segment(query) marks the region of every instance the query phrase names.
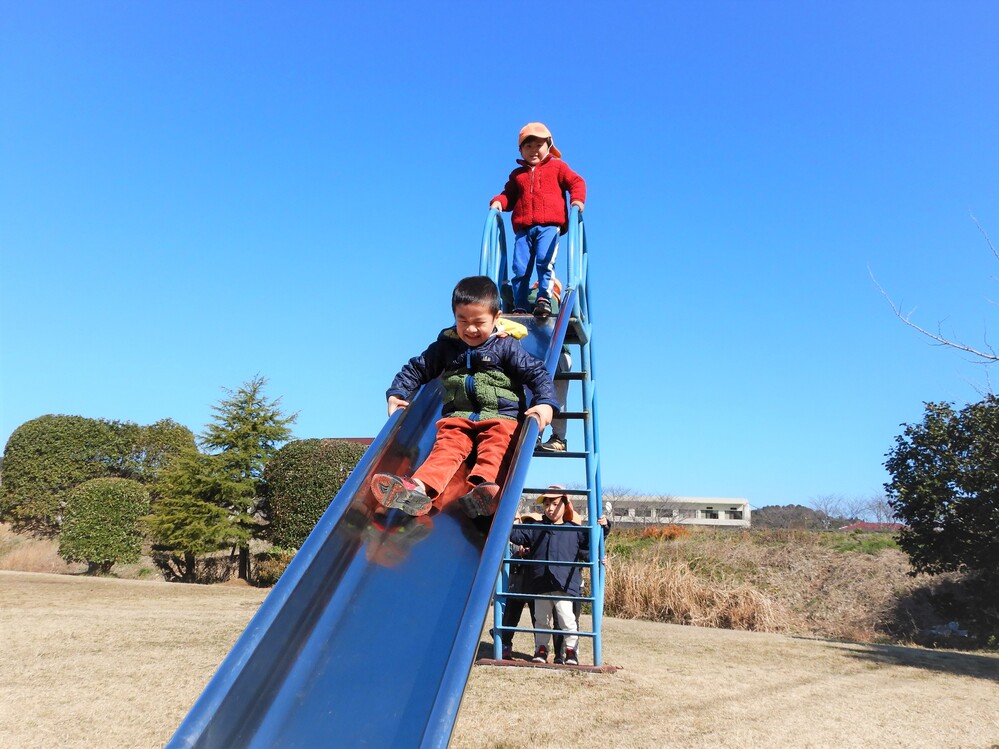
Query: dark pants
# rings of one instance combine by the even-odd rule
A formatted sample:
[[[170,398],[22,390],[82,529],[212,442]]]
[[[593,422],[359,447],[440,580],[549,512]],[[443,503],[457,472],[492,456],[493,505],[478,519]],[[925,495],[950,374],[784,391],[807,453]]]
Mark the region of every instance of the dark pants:
[[[506,599],[502,623],[504,627],[514,627],[518,626],[525,604],[529,608],[531,617],[532,627],[535,626],[533,599],[522,598],[515,596],[510,596]],[[523,570],[521,566],[513,565],[508,580],[508,593],[523,593]],[[501,640],[504,646],[512,647],[514,632],[504,630],[501,634]]]

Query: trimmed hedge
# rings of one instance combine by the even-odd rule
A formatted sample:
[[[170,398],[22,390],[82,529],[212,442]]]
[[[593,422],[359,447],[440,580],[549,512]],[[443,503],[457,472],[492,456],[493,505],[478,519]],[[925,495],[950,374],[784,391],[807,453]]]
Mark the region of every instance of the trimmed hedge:
[[[148,490],[135,480],[114,478],[99,478],[82,483],[71,492],[66,503],[64,520],[59,539],[59,554],[69,562],[87,562],[89,574],[99,573],[107,574],[115,563],[131,563],[137,561],[141,552],[143,539],[138,520],[149,511],[150,502]]]
[[[267,463],[265,473],[271,520],[270,532],[272,543],[287,549],[299,548],[359,461],[365,450],[365,446],[355,442],[336,439],[306,439],[289,442]]]
[[[24,423],[11,434],[4,451],[3,484],[0,488],[0,519],[12,521],[17,528],[53,535],[59,531],[66,497],[72,489],[90,479],[122,475],[124,464],[138,430],[137,425],[66,415],[46,415]]]

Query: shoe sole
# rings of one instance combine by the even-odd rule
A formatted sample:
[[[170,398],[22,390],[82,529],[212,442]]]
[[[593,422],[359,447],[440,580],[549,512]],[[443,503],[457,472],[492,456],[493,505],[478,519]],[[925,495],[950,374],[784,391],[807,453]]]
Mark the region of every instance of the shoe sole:
[[[535,449],[545,452],[567,452],[567,446],[558,447],[558,448],[550,446],[546,443],[543,443]]]
[[[419,516],[426,515],[432,507],[432,500],[428,497],[408,489],[399,477],[389,474],[376,474],[371,480],[371,488],[374,495],[381,505],[387,508],[398,509],[412,516]]]
[[[497,491],[491,495],[483,487],[487,485],[481,485],[473,488],[473,490],[459,499],[459,504],[463,511],[468,517],[473,518],[484,516],[491,516],[495,514],[498,492],[498,487],[496,487]],[[494,483],[488,486],[496,486]]]

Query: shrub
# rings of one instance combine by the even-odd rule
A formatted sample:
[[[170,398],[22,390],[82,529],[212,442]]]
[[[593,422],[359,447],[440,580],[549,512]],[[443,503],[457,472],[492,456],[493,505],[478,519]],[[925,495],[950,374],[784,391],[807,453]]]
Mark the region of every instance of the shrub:
[[[640,536],[644,538],[667,541],[685,537],[691,533],[688,528],[675,524],[669,524],[667,525],[660,525],[648,526],[642,529]]]
[[[59,539],[59,554],[68,562],[87,562],[88,574],[109,572],[115,563],[131,563],[137,561],[141,553],[142,539],[138,521],[149,509],[149,493],[140,483],[128,479],[98,478],[83,483],[70,493],[66,506],[64,520]]]
[[[90,479],[123,475],[127,456],[137,429],[136,425],[65,415],[47,415],[24,423],[9,438],[4,453],[3,484],[0,488],[0,517],[12,522],[17,530],[28,530],[53,535],[59,531],[67,494],[77,486]]]
[[[282,447],[266,466],[265,474],[271,519],[271,540],[278,546],[297,549],[305,540],[364,453],[365,447],[359,443],[335,439],[306,439],[291,442]]]
[[[253,584],[262,587],[270,587],[276,583],[295,556],[296,552],[278,547],[272,547],[268,551],[255,555],[255,572]]]

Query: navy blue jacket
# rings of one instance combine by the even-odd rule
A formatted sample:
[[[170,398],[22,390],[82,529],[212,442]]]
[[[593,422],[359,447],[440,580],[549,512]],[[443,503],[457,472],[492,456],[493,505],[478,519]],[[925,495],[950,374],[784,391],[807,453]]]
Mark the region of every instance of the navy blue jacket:
[[[560,524],[561,529],[575,527],[580,530],[556,530],[554,525],[546,515],[540,523],[535,523],[529,528],[515,528],[509,537],[512,544],[529,548],[525,558],[534,560],[571,561],[588,561],[589,551],[589,531],[571,522]],[[579,567],[563,565],[524,564],[524,592],[537,594],[559,590],[565,591],[568,596],[579,596],[581,592],[582,575]]]
[[[526,407],[525,385],[533,394],[532,405],[549,404],[557,413],[560,407],[556,397],[552,378],[541,361],[527,352],[513,336],[499,337],[494,334],[478,347],[470,347],[458,337],[455,326],[441,331],[437,339],[420,355],[409,360],[395,377],[386,395],[410,400],[421,386],[441,376],[445,392],[442,415],[446,417],[462,417],[475,421],[499,418],[520,419]]]

